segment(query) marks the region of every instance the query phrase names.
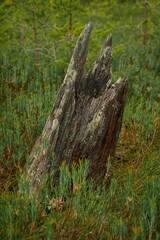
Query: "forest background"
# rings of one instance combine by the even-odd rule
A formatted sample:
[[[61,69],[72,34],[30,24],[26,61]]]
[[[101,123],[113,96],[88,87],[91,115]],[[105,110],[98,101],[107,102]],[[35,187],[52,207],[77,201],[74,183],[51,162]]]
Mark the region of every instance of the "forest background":
[[[160,129],[160,10],[160,0],[154,0],[84,0],[24,0],[0,0],[0,20],[1,24],[0,33],[0,194],[0,239],[160,239],[160,234]],[[90,41],[87,65],[87,69],[91,65],[108,34],[113,33],[113,63],[112,72],[113,82],[121,76],[127,76],[129,80],[129,92],[120,136],[115,155],[110,158],[106,169],[111,179],[108,187],[100,186],[93,191],[92,181],[86,182],[87,162],[81,163],[79,169],[73,166],[72,177],[69,173],[67,167],[62,166],[61,173],[61,183],[59,187],[52,189],[52,193],[44,186],[39,190],[38,197],[29,193],[29,187],[22,177],[23,168],[29,161],[29,154],[37,138],[41,132],[53,105],[55,97],[64,77],[77,39],[84,26],[91,21],[94,27]],[[73,183],[73,191],[68,188],[71,178]]]

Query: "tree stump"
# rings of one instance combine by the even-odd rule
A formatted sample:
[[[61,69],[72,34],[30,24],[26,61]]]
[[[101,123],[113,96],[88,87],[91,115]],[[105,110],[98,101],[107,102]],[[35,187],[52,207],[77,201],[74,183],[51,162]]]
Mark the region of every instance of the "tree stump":
[[[89,40],[92,29],[92,23],[89,23],[82,32],[77,42],[63,83],[59,91],[51,113],[48,118],[42,133],[36,142],[30,155],[31,161],[26,174],[31,178],[32,188],[38,188],[45,177],[54,169],[53,184],[57,184],[58,178],[59,168],[63,161],[70,166],[73,162],[77,162],[81,159],[87,159],[89,162],[89,168],[88,177],[93,179],[97,184],[104,177],[106,170],[107,157],[114,152],[121,127],[123,114],[127,93],[127,80],[121,77],[115,84],[111,84],[111,72],[110,72],[112,60],[111,50],[112,44],[112,35],[108,36],[95,62],[86,75],[85,65],[87,54]],[[57,162],[52,167],[52,161],[54,155]]]

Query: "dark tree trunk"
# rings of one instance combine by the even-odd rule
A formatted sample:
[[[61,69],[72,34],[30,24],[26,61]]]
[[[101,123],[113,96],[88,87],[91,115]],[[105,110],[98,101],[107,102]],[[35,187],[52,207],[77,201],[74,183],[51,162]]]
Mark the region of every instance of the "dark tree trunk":
[[[38,42],[38,36],[37,27],[36,14],[35,9],[30,10],[32,11],[33,21],[33,27],[34,41],[35,46],[36,60],[38,62],[39,55]]]
[[[147,3],[148,5],[147,0],[143,0],[143,22],[144,20],[143,25],[143,45],[146,45],[147,41]]]
[[[35,144],[31,153],[31,162],[27,170],[27,174],[32,178],[32,188],[38,187],[43,180],[50,172],[50,170],[54,170],[53,180],[53,184],[56,184],[58,180],[59,167],[63,161],[70,165],[74,162],[77,162],[81,159],[89,159],[89,168],[88,177],[93,179],[97,184],[101,181],[105,174],[106,170],[106,164],[108,156],[113,154],[119,135],[127,92],[127,79],[120,78],[115,84],[110,84],[111,76],[110,70],[112,59],[111,53],[112,37],[111,35],[108,36],[101,51],[87,75],[85,71],[85,65],[89,40],[93,24],[89,23],[81,34],[78,40],[71,60],[63,83],[59,91],[51,113],[47,121],[42,133]],[[55,156],[56,162],[54,167],[52,163],[53,156]]]

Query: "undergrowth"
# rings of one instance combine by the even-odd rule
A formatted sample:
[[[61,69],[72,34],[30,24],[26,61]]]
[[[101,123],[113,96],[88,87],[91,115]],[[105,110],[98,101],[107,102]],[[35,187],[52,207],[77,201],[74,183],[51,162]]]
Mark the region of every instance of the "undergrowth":
[[[29,159],[29,154],[34,143],[41,131],[54,101],[59,84],[55,75],[54,69],[50,66],[39,66],[20,61],[16,66],[10,65],[9,60],[4,57],[1,67],[2,82],[1,87],[1,128],[0,133],[2,141],[0,150],[1,166],[1,184],[0,211],[1,239],[117,239],[160,239],[160,183],[159,179],[160,167],[160,151],[159,147],[160,141],[159,108],[159,66],[157,65],[158,49],[152,49],[156,52],[150,57],[150,45],[135,54],[134,50],[126,52],[124,47],[120,49],[115,49],[113,56],[114,79],[125,73],[129,79],[129,94],[125,111],[123,124],[115,156],[110,159],[111,166],[107,168],[111,181],[107,186],[101,186],[93,190],[93,182],[86,181],[85,174],[87,170],[87,162],[81,163],[79,169],[73,166],[72,175],[68,170],[67,166],[63,165],[61,169],[61,181],[58,187],[48,190],[44,184],[37,194],[29,193],[29,183],[24,182],[21,176],[24,166]],[[143,55],[145,60],[140,62]],[[58,75],[62,78],[64,74]],[[151,57],[152,61],[147,61]],[[71,181],[73,186],[71,190]]]
[[[37,138],[41,132],[53,105],[56,95],[64,76],[68,62],[67,57],[56,62],[49,62],[45,58],[38,62],[31,57],[19,56],[15,59],[8,53],[1,56],[0,73],[0,99],[1,103],[0,116],[0,195],[0,239],[89,239],[145,239],[160,239],[160,131],[160,46],[158,40],[151,37],[146,46],[140,45],[139,36],[133,40],[129,28],[133,24],[134,20],[130,18],[125,26],[125,18],[116,24],[117,19],[112,14],[106,17],[104,10],[99,6],[98,10],[90,12],[90,18],[94,18],[96,29],[93,33],[94,38],[91,39],[87,67],[88,68],[98,51],[97,46],[107,33],[113,30],[116,39],[113,43],[113,83],[121,76],[126,76],[129,81],[129,92],[124,114],[122,127],[115,155],[110,158],[106,167],[107,179],[106,185],[100,185],[95,189],[91,180],[86,180],[88,164],[87,160],[79,162],[79,168],[73,165],[71,172],[66,165],[61,166],[60,185],[49,190],[44,183],[37,193],[30,192],[30,183],[25,181],[22,176],[25,165],[29,162],[29,154]],[[131,37],[127,40],[122,41],[128,30]],[[109,29],[102,27],[107,18]],[[94,37],[104,30],[104,34],[99,38]],[[113,6],[116,12],[120,12],[118,8]],[[88,20],[87,13],[83,21]],[[139,12],[133,7],[137,16]],[[113,21],[115,25],[111,25],[109,21]],[[124,24],[122,28],[117,28]]]

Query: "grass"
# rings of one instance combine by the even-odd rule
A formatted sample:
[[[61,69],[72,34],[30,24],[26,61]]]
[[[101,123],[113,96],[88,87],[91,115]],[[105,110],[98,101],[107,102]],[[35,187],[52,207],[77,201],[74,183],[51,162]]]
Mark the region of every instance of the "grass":
[[[150,49],[143,49],[134,55],[134,49],[129,53],[125,53],[124,47],[113,54],[115,60],[114,65],[115,71],[113,77],[117,78],[122,72],[128,74],[130,82],[128,100],[125,111],[123,124],[115,156],[110,159],[111,166],[108,170],[111,180],[108,188],[101,186],[94,191],[92,181],[86,182],[85,175],[87,168],[87,163],[81,164],[78,169],[73,165],[72,176],[65,165],[61,167],[61,186],[52,189],[52,195],[44,185],[39,191],[37,195],[29,193],[29,183],[24,182],[21,176],[24,166],[29,159],[29,154],[34,143],[41,131],[54,101],[59,83],[52,78],[52,83],[50,79],[54,74],[52,67],[34,65],[20,61],[16,66],[10,65],[9,60],[4,59],[1,68],[2,79],[1,92],[2,109],[1,114],[1,129],[0,133],[2,141],[1,148],[1,184],[0,211],[1,239],[117,239],[160,239],[160,183],[159,179],[160,167],[160,138],[158,85],[159,79],[158,70],[160,66],[156,66],[157,49],[152,49],[156,52],[150,56]],[[132,55],[133,63],[128,60]],[[146,61],[141,62],[142,55]],[[73,189],[69,188],[72,181]],[[147,61],[151,56],[152,62]]]
[[[46,188],[42,187],[39,191],[38,196],[29,193],[29,186],[21,179],[19,186],[19,191],[10,192],[9,195],[7,189],[4,191],[0,199],[0,213],[1,233],[2,239],[93,239],[159,239],[160,234],[159,230],[159,204],[160,182],[157,174],[159,166],[158,160],[152,159],[146,163],[142,162],[143,168],[143,172],[133,166],[122,162],[116,163],[116,167],[111,165],[110,172],[112,177],[110,185],[107,189],[103,186],[99,186],[96,190],[93,191],[93,183],[85,180],[85,173],[87,170],[87,163],[80,164],[80,168],[73,167],[72,172],[73,190],[70,190],[69,185],[71,179],[71,175],[66,166],[62,166],[61,171],[61,185],[53,189],[52,198]],[[122,177],[122,170],[126,172]]]
[[[32,57],[19,57],[15,59],[8,53],[1,58],[0,73],[0,99],[1,103],[0,116],[0,137],[1,141],[0,148],[0,239],[101,239],[110,239],[114,240],[127,239],[160,239],[160,147],[160,89],[159,85],[160,79],[160,46],[156,39],[150,38],[146,47],[141,45],[139,36],[131,40],[131,30],[128,26],[133,26],[134,20],[130,18],[128,24],[124,23],[128,13],[126,8],[122,19],[116,24],[119,12],[116,6],[112,7],[114,11],[112,15],[106,16],[104,9],[100,5],[97,12],[94,7],[90,14],[96,21],[90,47],[87,68],[93,60],[103,38],[112,30],[115,38],[113,53],[113,81],[122,76],[126,75],[129,80],[129,93],[124,115],[122,127],[115,155],[110,158],[107,166],[106,185],[101,185],[94,190],[92,181],[86,181],[86,174],[88,166],[87,161],[80,162],[78,169],[74,164],[70,173],[65,163],[61,168],[60,181],[60,186],[49,189],[44,184],[37,193],[30,193],[29,184],[22,177],[24,167],[29,161],[29,154],[37,138],[41,132],[54,102],[57,92],[65,74],[68,58],[59,57],[59,61],[53,63],[44,58],[37,63]],[[138,21],[139,11],[134,4],[135,18],[135,26]],[[108,30],[103,26],[107,18],[110,24]],[[123,34],[117,28],[123,24]],[[102,37],[96,37],[103,31]],[[87,13],[84,20],[88,21]],[[126,38],[127,32],[130,38]]]

